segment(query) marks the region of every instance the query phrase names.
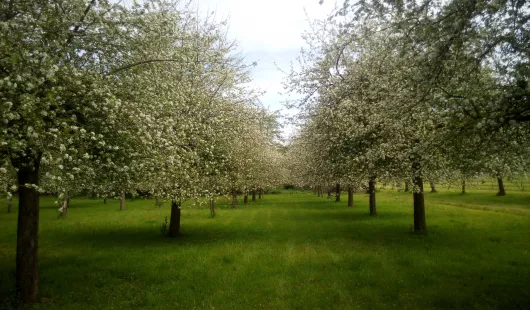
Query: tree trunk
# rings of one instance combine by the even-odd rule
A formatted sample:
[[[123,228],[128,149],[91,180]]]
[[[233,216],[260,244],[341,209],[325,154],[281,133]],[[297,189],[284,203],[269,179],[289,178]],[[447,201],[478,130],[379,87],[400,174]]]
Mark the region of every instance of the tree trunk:
[[[260,194],[263,199],[264,196],[264,190],[262,189],[260,189]]]
[[[262,190],[260,189],[258,189],[258,197],[261,201],[262,197]]]
[[[405,187],[404,191],[407,192],[409,192],[409,183],[407,180],[405,183]]]
[[[161,205],[161,201],[159,197],[155,197],[155,206],[160,207]]]
[[[232,208],[236,208],[237,206],[237,194],[234,190],[234,192],[232,192]]]
[[[431,181],[430,184],[431,189],[431,193],[437,193],[436,186],[435,188],[435,183]]]
[[[107,197],[104,197],[103,203],[106,204],[107,204]]]
[[[256,201],[256,190],[252,190],[252,201]]]
[[[64,197],[62,202],[61,211],[61,217],[66,220],[67,216],[69,205],[70,200],[67,192],[66,194],[65,192]]]
[[[336,197],[335,202],[340,202],[340,196],[341,192],[340,183],[337,183],[336,186]]]
[[[248,194],[247,191],[244,195],[244,204],[248,204]]]
[[[426,222],[425,213],[424,192],[422,175],[421,170],[421,164],[417,158],[412,165],[412,169],[414,174],[413,183],[414,187],[413,191],[414,219],[414,231],[420,233],[427,233],[427,229]]]
[[[125,209],[125,199],[126,199],[125,195],[125,191],[123,191],[121,192],[120,205],[120,211],[121,211]]]
[[[6,199],[8,209],[7,210],[8,213],[11,213],[12,211],[12,196],[10,196],[10,197]]]
[[[498,176],[500,177],[497,177],[498,186],[499,190],[497,194],[497,196],[505,196],[506,194],[504,186],[502,177]]]
[[[376,189],[375,191],[376,180],[375,176],[374,176],[370,178],[369,183],[369,202],[370,214],[371,216],[375,216],[377,215],[376,206]]]
[[[321,197],[321,190],[320,186],[317,186],[317,196],[320,197]]]
[[[180,233],[181,208],[181,204],[180,201],[172,200],[170,219],[170,222],[168,234],[169,237],[173,238],[177,237]]]
[[[466,180],[464,180],[466,179],[462,180],[462,192],[460,193],[465,194],[466,194]]]
[[[36,302],[38,291],[38,239],[39,217],[39,195],[38,191],[31,187],[26,187],[25,184],[33,184],[38,185],[39,169],[40,159],[35,159],[33,163],[34,169],[23,164],[18,167],[17,175],[19,187],[19,205],[17,235],[16,272],[16,290],[18,298],[25,302]]]
[[[212,196],[212,198],[210,198],[210,207],[211,217],[214,218],[215,216],[215,200]]]
[[[348,207],[353,207],[353,186],[350,185],[348,188]]]

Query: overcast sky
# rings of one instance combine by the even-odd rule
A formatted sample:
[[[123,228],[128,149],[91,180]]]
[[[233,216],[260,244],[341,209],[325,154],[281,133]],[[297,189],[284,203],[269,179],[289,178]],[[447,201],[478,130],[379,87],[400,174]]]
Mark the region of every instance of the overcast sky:
[[[276,68],[275,63],[283,70],[288,71],[291,61],[295,61],[304,43],[301,34],[309,28],[307,18],[314,19],[325,18],[331,11],[335,4],[335,0],[326,0],[321,6],[318,0],[195,0],[201,11],[216,12],[217,20],[229,19],[229,36],[239,42],[241,51],[249,64],[256,60],[259,64],[253,70],[254,85],[267,92],[261,98],[263,105],[273,110],[283,109],[282,101],[287,98],[277,93],[282,92],[282,80],[285,75]],[[286,137],[293,129],[286,128]]]

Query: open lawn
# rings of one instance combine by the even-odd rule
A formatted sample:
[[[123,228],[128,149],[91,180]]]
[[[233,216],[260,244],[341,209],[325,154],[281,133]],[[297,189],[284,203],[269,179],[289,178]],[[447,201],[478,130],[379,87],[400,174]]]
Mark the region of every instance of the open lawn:
[[[346,207],[346,193],[339,204],[306,192],[287,191],[277,195],[266,195],[263,200],[230,209],[226,201],[218,203],[216,219],[210,218],[206,207],[184,208],[182,214],[182,236],[174,240],[161,236],[160,227],[170,210],[168,205],[158,209],[151,200],[128,201],[126,210],[120,212],[117,199],[105,205],[99,200],[73,199],[67,220],[60,219],[53,198],[42,198],[41,207],[39,266],[41,303],[31,307],[42,309],[341,309],[427,308],[530,309],[530,192],[511,192],[505,197],[495,197],[495,190],[477,190],[465,195],[439,188],[440,193],[426,195],[428,236],[410,234],[412,222],[412,195],[401,192],[382,191],[377,194],[378,217],[369,217],[367,194],[356,193],[353,208]],[[3,203],[0,219],[0,308],[7,308],[13,296],[16,246],[16,213],[7,214]]]

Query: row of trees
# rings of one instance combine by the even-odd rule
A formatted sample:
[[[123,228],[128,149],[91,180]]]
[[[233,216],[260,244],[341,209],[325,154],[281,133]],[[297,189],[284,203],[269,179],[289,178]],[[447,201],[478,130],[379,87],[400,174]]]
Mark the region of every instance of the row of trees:
[[[380,179],[388,183],[403,182],[410,183],[414,198],[414,231],[427,233],[424,200],[424,182],[464,180],[485,175],[497,178],[501,186],[503,177],[523,174],[529,171],[530,138],[530,87],[530,3],[518,0],[492,1],[458,0],[446,1],[370,1],[348,1],[328,19],[312,23],[312,30],[305,35],[309,47],[301,52],[299,70],[293,70],[285,81],[288,90],[302,94],[300,99],[289,103],[299,109],[300,133],[293,139],[289,152],[293,182],[323,188],[344,184],[352,191],[368,184],[367,189],[370,194],[370,213],[375,215],[375,182]]]
[[[55,193],[59,196],[61,214],[66,218],[70,196],[88,193],[102,197],[121,197],[121,209],[125,208],[125,194],[142,190],[157,198],[171,201],[170,237],[178,236],[180,227],[180,204],[183,199],[209,198],[213,209],[215,196],[246,194],[275,186],[279,182],[275,167],[281,163],[276,140],[279,131],[277,117],[256,103],[258,92],[248,87],[250,67],[238,56],[237,45],[226,38],[226,23],[214,23],[211,17],[199,18],[192,8],[177,2],[160,0],[144,1],[130,5],[108,0],[29,1],[7,0],[0,5],[0,173],[0,184],[11,209],[11,197],[15,191],[19,195],[16,269],[16,290],[23,301],[35,301],[37,297],[39,193]]]

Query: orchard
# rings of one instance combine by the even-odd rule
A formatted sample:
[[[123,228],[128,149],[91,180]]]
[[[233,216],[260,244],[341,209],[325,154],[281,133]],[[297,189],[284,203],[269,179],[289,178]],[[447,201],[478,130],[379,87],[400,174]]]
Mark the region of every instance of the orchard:
[[[530,305],[530,295],[522,289],[530,284],[528,258],[530,207],[527,184],[530,165],[530,3],[519,0],[493,1],[454,0],[448,1],[342,1],[326,18],[311,20],[299,56],[283,74],[284,93],[290,94],[282,109],[294,115],[290,117],[263,104],[263,90],[253,86],[257,63],[242,56],[239,43],[228,35],[230,21],[219,21],[214,12],[200,13],[192,2],[158,0],[138,1],[83,0],[25,1],[8,0],[0,5],[0,192],[5,202],[0,220],[0,279],[14,278],[0,287],[0,306],[104,307],[97,290],[68,299],[64,290],[70,284],[64,276],[60,296],[46,272],[44,294],[39,286],[39,253],[49,262],[55,233],[62,242],[56,253],[74,251],[79,259],[90,252],[81,246],[90,233],[101,244],[103,259],[121,245],[113,243],[114,230],[97,239],[95,232],[130,227],[143,232],[137,239],[144,251],[135,262],[125,259],[122,274],[149,268],[154,272],[168,254],[182,267],[177,275],[171,267],[167,271],[172,287],[182,293],[182,298],[162,293],[150,274],[130,286],[141,285],[137,300],[118,293],[115,307],[181,308],[350,308],[391,307],[385,296],[394,296],[394,306],[418,308],[458,308],[463,307],[524,308]],[[422,255],[474,255],[463,264],[487,255],[505,265],[497,271],[513,278],[488,279],[488,287],[517,284],[518,289],[479,292],[478,276],[492,269],[460,269],[476,282],[465,289],[467,296],[443,296],[433,290],[425,301],[416,295],[414,269],[407,263],[392,260],[392,249],[407,260],[440,277],[423,285],[446,288],[450,280],[435,272],[454,266],[422,262]],[[380,257],[394,268],[387,270],[413,292],[409,301],[378,276],[375,267],[360,256]],[[371,283],[379,290],[357,296],[350,295],[343,272],[332,266],[343,266],[350,277]],[[96,265],[88,259],[83,273],[89,283]],[[365,267],[357,273],[345,260],[346,256]],[[497,226],[506,245],[483,241],[495,239]],[[468,224],[461,227],[452,222],[456,213]],[[483,242],[484,246],[468,254],[466,247]],[[329,301],[331,286],[341,292]],[[379,242],[363,238],[372,231]],[[211,274],[200,274],[204,268],[212,268]],[[425,254],[419,243],[434,252]],[[462,236],[461,244],[449,241]],[[160,302],[147,301],[155,294]],[[293,130],[285,133],[286,122]],[[358,246],[359,252],[344,247]]]

